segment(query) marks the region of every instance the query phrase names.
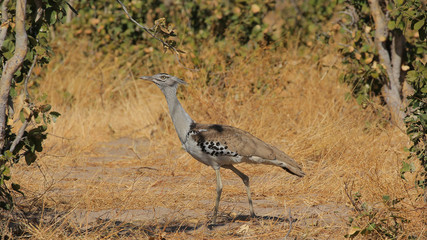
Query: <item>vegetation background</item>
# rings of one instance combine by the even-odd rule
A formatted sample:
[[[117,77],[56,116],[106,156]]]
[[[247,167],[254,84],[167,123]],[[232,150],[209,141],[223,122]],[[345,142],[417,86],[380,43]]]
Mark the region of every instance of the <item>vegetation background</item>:
[[[15,163],[10,173],[24,195],[14,192],[15,210],[2,212],[2,238],[28,237],[36,239],[107,239],[111,238],[188,239],[279,239],[289,234],[290,238],[317,239],[353,237],[380,239],[422,239],[426,237],[426,207],[422,197],[423,161],[407,160],[412,139],[391,121],[390,112],[380,94],[362,88],[348,74],[359,75],[357,65],[348,61],[357,53],[350,50],[345,22],[347,5],[342,1],[202,1],[123,1],[133,18],[179,51],[170,51],[130,21],[117,1],[68,1],[78,12],[77,16],[62,11],[44,16],[53,23],[46,30],[49,47],[39,48],[37,53],[51,61],[46,65],[36,63],[28,87],[34,103],[44,106],[49,103],[61,116],[47,128],[48,136],[35,164]],[[179,89],[179,98],[189,114],[198,122],[227,124],[243,129],[283,150],[300,162],[307,176],[298,180],[282,170],[266,166],[240,165],[241,170],[250,176],[255,211],[261,218],[250,220],[245,217],[249,214],[243,184],[231,173],[223,170],[224,188],[220,209],[222,222],[217,226],[208,225],[215,195],[215,178],[212,170],[196,161],[182,150],[168,114],[166,103],[161,93],[154,85],[137,80],[139,75],[150,75],[164,71],[186,80],[190,84]],[[24,86],[17,84],[15,110],[26,104]],[[370,70],[375,59],[380,67],[379,58],[366,61],[375,51],[371,49],[361,55],[365,70]],[[11,129],[16,130],[21,127],[20,112],[16,111]],[[7,59],[8,49],[2,48],[2,58]],[[290,225],[290,211],[295,221]],[[425,76],[418,81],[425,84]]]

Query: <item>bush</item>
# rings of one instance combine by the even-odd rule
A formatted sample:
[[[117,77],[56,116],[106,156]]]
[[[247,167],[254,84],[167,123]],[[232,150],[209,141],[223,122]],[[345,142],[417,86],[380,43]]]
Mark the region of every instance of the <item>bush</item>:
[[[2,22],[2,32],[0,42],[1,49],[0,56],[1,65],[5,67],[1,69],[0,122],[0,200],[0,208],[7,210],[13,209],[14,205],[13,192],[24,194],[20,189],[20,185],[11,181],[11,168],[23,158],[29,166],[37,159],[37,152],[43,151],[43,142],[47,136],[47,125],[55,121],[60,114],[51,110],[51,106],[45,102],[45,99],[32,99],[28,91],[28,81],[35,64],[43,65],[49,62],[51,51],[48,40],[50,27],[60,22],[65,17],[65,1],[60,0],[56,1],[49,0],[37,1],[30,1],[26,6],[24,1],[19,0],[15,1],[2,1],[2,12],[3,20],[8,19]],[[18,131],[14,123],[15,108],[18,96],[18,89],[25,98],[22,109],[18,113],[22,124]]]

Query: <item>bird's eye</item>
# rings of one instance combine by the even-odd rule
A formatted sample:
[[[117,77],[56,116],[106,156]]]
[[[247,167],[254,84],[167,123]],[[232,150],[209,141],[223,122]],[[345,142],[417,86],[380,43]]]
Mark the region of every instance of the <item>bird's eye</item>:
[[[164,80],[168,77],[165,76],[161,76],[160,78]]]

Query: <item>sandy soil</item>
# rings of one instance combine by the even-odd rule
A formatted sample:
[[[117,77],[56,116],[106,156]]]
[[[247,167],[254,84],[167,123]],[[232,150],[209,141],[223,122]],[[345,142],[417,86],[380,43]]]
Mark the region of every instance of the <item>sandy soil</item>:
[[[188,176],[154,176],[160,172],[161,164],[154,166],[149,165],[145,166],[139,159],[147,157],[149,153],[150,140],[143,138],[122,137],[112,141],[97,143],[93,151],[86,153],[84,157],[85,161],[68,166],[62,166],[60,171],[54,171],[52,178],[57,180],[47,192],[45,196],[57,199],[56,210],[48,207],[42,211],[44,224],[65,222],[72,229],[78,229],[79,234],[74,231],[71,235],[88,234],[92,232],[113,232],[115,237],[141,237],[194,238],[224,236],[225,231],[230,238],[247,237],[266,239],[277,237],[284,237],[288,232],[292,220],[292,229],[289,234],[290,238],[306,234],[308,237],[314,233],[304,233],[304,229],[316,228],[332,230],[341,234],[346,228],[346,221],[351,210],[348,206],[335,203],[319,204],[302,203],[289,206],[265,194],[260,195],[253,191],[254,196],[254,206],[257,216],[254,220],[248,217],[249,210],[245,192],[240,179],[233,177],[224,179],[224,189],[223,193],[232,191],[228,186],[238,187],[239,192],[233,193],[233,197],[223,195],[220,205],[218,224],[212,225],[210,221],[214,202],[214,179],[208,180],[215,175],[202,176],[201,184],[212,184],[210,188],[205,191],[213,191],[205,196],[201,193],[195,193],[198,197],[183,198],[175,193],[181,189],[174,189],[188,182],[195,182],[194,177]],[[129,198],[142,199],[149,194],[156,194],[159,199],[139,205],[135,200],[135,209],[128,202],[125,207],[120,207],[120,201],[113,204],[96,204],[97,192],[88,192],[88,185],[95,187],[99,184],[100,189],[104,188],[106,193],[115,198],[124,201],[128,199],[126,188],[132,187],[131,193],[135,195]],[[259,175],[251,178],[252,184],[264,180]],[[119,189],[112,190],[105,186],[109,184]],[[276,230],[276,234],[264,234]],[[163,202],[173,202],[169,205],[162,204]],[[176,155],[187,154],[182,151]],[[113,191],[120,195],[115,197]],[[58,211],[61,205],[65,208]],[[311,196],[303,196],[304,200]],[[81,198],[81,203],[75,204]],[[91,202],[86,205],[84,201]]]

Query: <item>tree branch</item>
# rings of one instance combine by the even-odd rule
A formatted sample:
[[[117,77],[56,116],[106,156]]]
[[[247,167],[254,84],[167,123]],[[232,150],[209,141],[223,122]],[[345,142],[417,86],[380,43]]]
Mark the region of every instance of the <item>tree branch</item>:
[[[28,90],[28,82],[31,76],[32,71],[35,65],[38,55],[39,54],[36,54],[33,59],[33,60],[32,64],[28,72],[24,82],[24,89],[27,100],[28,99],[30,98]]]
[[[6,110],[10,89],[11,82],[14,74],[22,64],[26,55],[27,51],[27,34],[25,28],[26,0],[17,0],[16,5],[16,23],[15,27],[16,37],[16,45],[14,54],[6,63],[3,70],[0,82],[0,150],[4,148],[5,142],[5,132],[7,120]]]
[[[173,50],[176,54],[177,52],[176,48],[163,41],[163,40],[159,38],[154,34],[150,31],[150,29],[142,25],[132,18],[129,13],[127,9],[124,5],[120,0],[117,0],[117,1],[122,7],[125,13],[131,21],[137,25],[137,26],[141,28],[149,34],[154,38],[162,43],[164,47],[166,47]]]
[[[25,121],[19,130],[10,148],[10,152],[14,153],[13,152],[14,150],[17,145],[21,140],[24,134],[27,127],[30,122],[33,115],[33,111],[31,111],[31,112],[27,118],[26,117]],[[24,82],[24,91],[26,96],[26,100],[30,98],[28,91],[28,81],[30,78],[31,74],[36,62],[37,58],[38,55],[36,54],[33,59],[33,62],[28,72]]]
[[[19,130],[16,136],[16,137],[12,143],[11,148],[10,146],[10,151],[12,154],[14,150],[21,140],[29,123],[30,123],[33,114],[31,111],[31,114],[27,117],[25,121]]]
[[[1,8],[2,14],[2,18],[0,30],[0,49],[3,45],[3,43],[6,37],[8,28],[9,26],[9,19],[8,8],[7,6],[10,0],[4,0],[2,3]]]
[[[181,61],[179,51],[173,46],[167,43],[161,39],[162,38],[157,37],[155,33],[152,33],[150,29],[142,25],[132,18],[129,13],[127,9],[124,5],[120,0],[116,0],[121,6],[123,9],[125,13],[131,21],[141,28],[151,36],[162,43],[164,48],[171,50],[174,54],[176,59],[180,65],[184,67],[186,69],[192,71],[198,71],[198,69],[192,69],[185,66]]]

